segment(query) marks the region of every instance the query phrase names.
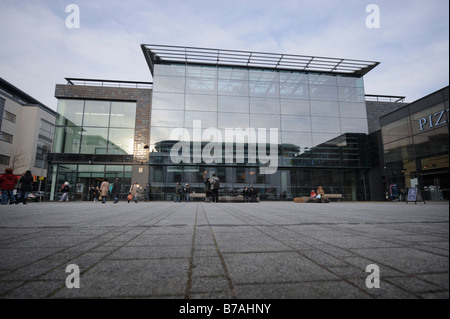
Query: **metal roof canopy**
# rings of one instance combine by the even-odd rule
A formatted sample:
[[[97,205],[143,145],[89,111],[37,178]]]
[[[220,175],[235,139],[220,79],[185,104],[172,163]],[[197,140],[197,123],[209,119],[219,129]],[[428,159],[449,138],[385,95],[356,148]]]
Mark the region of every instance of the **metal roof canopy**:
[[[211,65],[234,66],[240,67],[255,68],[265,68],[269,69],[327,73],[336,73],[363,76],[378,65],[380,62],[358,60],[299,55],[270,53],[243,51],[190,47],[147,44],[140,44],[152,74],[153,75],[155,64],[162,63],[202,64]]]

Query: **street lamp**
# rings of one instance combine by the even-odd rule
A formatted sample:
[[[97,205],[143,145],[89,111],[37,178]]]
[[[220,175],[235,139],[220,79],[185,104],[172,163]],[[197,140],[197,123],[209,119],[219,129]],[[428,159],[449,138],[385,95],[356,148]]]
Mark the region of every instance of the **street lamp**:
[[[45,151],[44,154],[44,156],[42,164],[41,175],[39,181],[39,192],[41,192],[41,188],[44,171],[44,168],[47,155],[47,151]],[[43,201],[42,200],[42,197],[40,193],[39,195],[39,202]]]

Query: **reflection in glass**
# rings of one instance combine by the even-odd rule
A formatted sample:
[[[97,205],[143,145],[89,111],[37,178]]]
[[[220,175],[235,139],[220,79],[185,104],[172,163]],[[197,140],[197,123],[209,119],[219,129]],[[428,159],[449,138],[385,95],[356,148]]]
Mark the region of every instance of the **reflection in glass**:
[[[359,77],[339,76],[337,78],[337,82],[338,86],[342,87],[345,86],[350,87],[354,87],[363,88],[364,86],[363,82],[363,78]]]
[[[357,103],[343,102],[339,102],[339,108],[340,116],[342,117],[346,117],[359,118],[363,119],[367,118],[367,113],[365,103]]]
[[[311,115],[310,102],[309,100],[282,99],[280,99],[280,102],[281,114],[303,115]]]
[[[56,125],[77,126],[82,126],[82,120],[84,104],[84,100],[66,100],[62,99],[58,101],[58,109],[56,121]]]
[[[245,113],[249,112],[249,98],[247,97],[233,96],[218,96],[218,108],[219,112],[236,112]]]
[[[341,101],[348,102],[364,102],[365,100],[365,95],[364,90],[363,88],[343,87],[338,87],[339,100]]]
[[[282,131],[289,131],[310,132],[311,130],[311,118],[308,116],[301,116],[285,115],[281,115],[281,127]]]
[[[215,96],[208,95],[190,94],[186,94],[186,111],[191,111],[189,110],[198,111],[208,111],[213,112],[217,111],[217,97]]]
[[[312,126],[312,131],[314,132],[335,133],[340,133],[340,127],[339,118],[335,118],[319,117],[312,116],[311,118]]]
[[[279,114],[280,110],[279,99],[267,98],[257,98],[253,97],[251,98],[250,99],[250,113],[252,114],[256,113],[275,114]]]
[[[153,110],[152,113],[151,124],[152,128],[154,126],[177,127],[183,127],[184,121],[184,112],[182,111],[168,110]]]
[[[217,93],[217,79],[213,78],[187,78],[186,81],[186,93],[201,94],[211,94],[216,95]]]
[[[111,108],[110,127],[114,127],[133,128],[135,127],[136,111],[136,103],[128,102],[111,102]]]
[[[184,93],[185,89],[185,78],[183,77],[160,76],[159,76],[157,81],[154,82],[153,87],[153,91],[156,92],[161,92],[180,93]]]
[[[356,118],[340,118],[341,130],[341,132],[346,133],[363,133],[368,134],[368,125],[366,121],[361,121],[360,119]]]
[[[219,112],[218,115],[218,128],[248,128],[250,124],[250,117],[249,113],[231,113]]]
[[[338,118],[339,116],[339,106],[338,102],[318,101],[312,101],[310,102],[311,108],[311,114],[314,116],[335,117]]]
[[[110,107],[111,102],[99,101],[86,101],[85,104],[84,117],[83,122],[83,126],[88,126],[107,127],[109,123]]]
[[[206,112],[193,111],[189,112],[185,112],[185,123],[184,127],[189,127],[189,128],[193,127],[193,121],[201,121],[201,124],[203,128],[213,127],[217,127],[217,112]]]
[[[382,133],[383,143],[388,143],[392,141],[396,140],[410,136],[410,129],[409,122],[408,118],[403,118],[396,121],[383,126],[382,127]]]
[[[235,80],[232,79],[228,80],[223,79],[219,79],[218,82],[218,94],[221,95],[247,96],[249,95],[249,82],[247,81]]]
[[[108,143],[108,154],[133,154],[134,142],[134,129],[118,129],[110,128],[109,132]]]
[[[171,93],[154,92],[152,96],[152,108],[153,110],[158,109],[165,109],[184,110],[184,104],[185,94]]]
[[[327,101],[338,101],[338,95],[337,88],[338,87],[334,86],[312,85],[311,83],[310,88],[310,99],[312,100]]]
[[[82,140],[80,152],[82,154],[107,154],[107,140],[108,128],[100,128],[84,127],[82,134]]]
[[[58,153],[68,153],[70,154],[79,153],[80,148],[81,132],[81,127],[55,127],[55,136],[54,143],[53,152]]]
[[[181,64],[174,64],[170,65],[160,64],[156,64],[154,67],[154,72],[157,77],[165,75],[169,76],[180,77],[184,77],[185,75],[185,65]]]

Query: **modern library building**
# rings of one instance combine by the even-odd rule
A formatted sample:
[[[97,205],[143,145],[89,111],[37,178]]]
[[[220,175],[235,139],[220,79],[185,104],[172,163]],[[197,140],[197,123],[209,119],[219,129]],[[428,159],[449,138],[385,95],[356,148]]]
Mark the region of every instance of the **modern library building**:
[[[153,78],[153,82],[136,82],[67,78],[67,85],[56,85],[55,96],[59,99],[53,149],[49,157],[49,168],[47,190],[51,200],[58,200],[60,186],[67,180],[73,187],[72,200],[87,200],[89,186],[98,186],[104,178],[121,180],[124,198],[130,185],[137,181],[142,189],[148,184],[151,200],[172,200],[176,183],[189,184],[192,192],[204,193],[204,181],[215,173],[220,179],[220,195],[231,198],[241,195],[244,187],[253,187],[261,200],[291,200],[295,197],[308,195],[322,185],[326,193],[342,195],[342,200],[353,201],[381,200],[388,187],[383,151],[378,145],[383,145],[379,120],[382,115],[406,107],[405,103],[389,103],[390,107],[373,115],[365,94],[363,76],[379,64],[379,62],[296,55],[142,44],[142,50]],[[446,144],[446,170],[448,175],[448,110],[443,115]],[[448,109],[448,87],[442,96],[444,109]],[[444,149],[437,156],[445,155]],[[387,119],[382,123],[389,125]]]

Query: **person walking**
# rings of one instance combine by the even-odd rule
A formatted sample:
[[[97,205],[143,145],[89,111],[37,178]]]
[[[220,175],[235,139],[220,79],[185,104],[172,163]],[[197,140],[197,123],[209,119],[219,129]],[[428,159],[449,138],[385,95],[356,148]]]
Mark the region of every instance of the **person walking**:
[[[187,202],[191,201],[190,200],[190,187],[188,183],[186,183],[184,188],[185,200]]]
[[[175,202],[181,202],[182,192],[183,192],[182,187],[180,183],[181,182],[177,182],[176,186],[175,187]]]
[[[112,203],[117,203],[119,199],[121,188],[121,184],[119,180],[119,178],[116,178],[114,182],[113,182],[111,194],[114,199],[114,202]]]
[[[100,193],[100,190],[98,186],[96,186],[93,191],[93,200],[94,202],[98,202],[99,197]]]
[[[211,202],[211,183],[210,178],[207,178],[205,182],[204,181],[205,187],[204,186],[205,195],[205,202],[207,203]]]
[[[15,203],[16,200],[13,191],[17,184],[18,180],[17,176],[13,174],[13,169],[11,168],[6,168],[4,173],[0,175],[0,188],[2,192],[1,195],[1,205],[11,204]]]
[[[88,192],[89,196],[89,201],[92,201],[94,197],[94,193],[95,189],[93,185],[90,185]]]
[[[69,201],[69,194],[70,188],[69,183],[67,180],[62,186],[61,188],[62,196],[60,201],[62,202]]]
[[[131,193],[132,198],[135,202],[136,204],[137,202],[137,196],[138,188],[138,184],[139,183],[135,182],[131,185],[129,192],[130,195]],[[130,199],[128,199],[128,204],[130,201]]]
[[[104,204],[106,203],[106,199],[108,195],[110,183],[109,183],[107,178],[104,178],[104,179],[101,185],[100,186],[100,194],[102,202],[102,204]]]
[[[212,175],[211,182],[211,186],[212,202],[214,203],[218,203],[218,192],[220,187],[220,183],[219,179],[215,173]]]
[[[15,203],[16,205],[20,203],[19,202],[20,200],[23,204],[27,204],[28,194],[28,193],[32,191],[32,184],[34,181],[31,171],[32,170],[27,170],[24,175],[19,178],[18,185],[20,185],[18,189],[18,196]]]

